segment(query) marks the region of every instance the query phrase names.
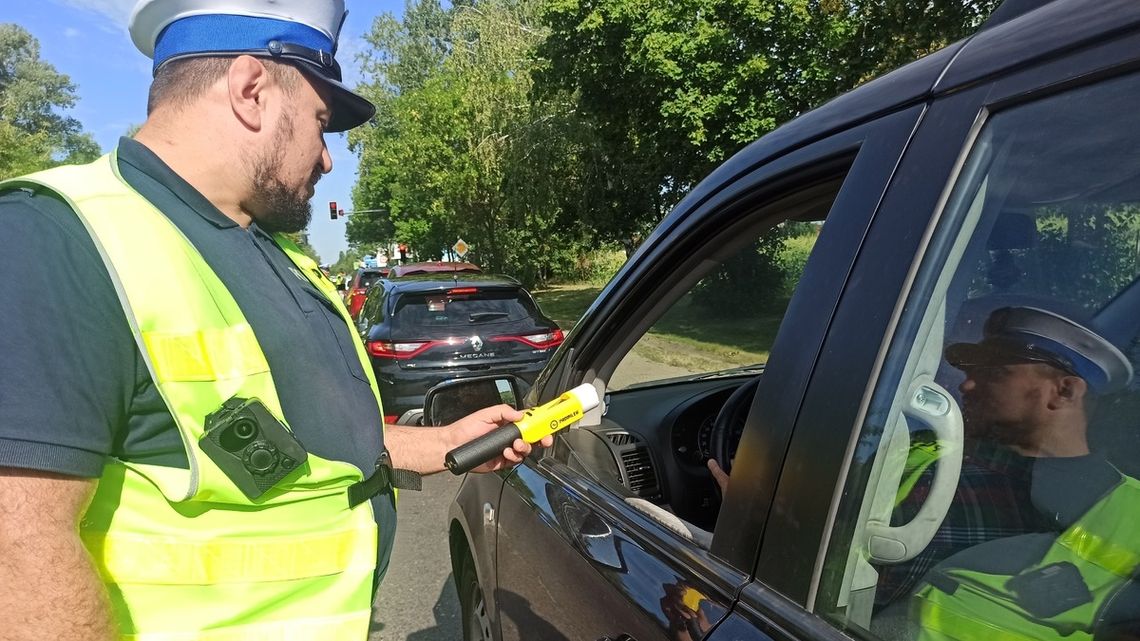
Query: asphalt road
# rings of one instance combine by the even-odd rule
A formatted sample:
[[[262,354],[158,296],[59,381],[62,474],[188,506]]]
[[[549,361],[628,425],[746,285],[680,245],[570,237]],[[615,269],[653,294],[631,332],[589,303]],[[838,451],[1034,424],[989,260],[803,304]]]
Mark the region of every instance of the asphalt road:
[[[447,537],[447,510],[459,487],[461,478],[446,472],[424,478],[422,492],[401,492],[398,506],[399,520],[391,563],[374,605],[373,620],[369,641],[455,641],[462,638],[458,599],[451,573]]]

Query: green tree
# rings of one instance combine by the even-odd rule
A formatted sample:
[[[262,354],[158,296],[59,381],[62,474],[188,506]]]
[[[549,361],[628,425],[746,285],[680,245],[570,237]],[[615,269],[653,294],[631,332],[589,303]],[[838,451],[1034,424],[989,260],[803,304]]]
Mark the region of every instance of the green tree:
[[[401,21],[390,15],[379,18],[367,38],[373,48],[363,58],[369,79],[364,90],[379,105],[373,125],[351,132],[349,141],[362,160],[353,198],[356,208],[380,210],[349,221],[348,236],[354,246],[393,240],[409,243],[422,257],[436,257],[460,235],[474,247],[473,258],[489,268],[510,271],[530,284],[576,270],[583,251],[619,243],[630,254],[670,208],[718,163],[780,124],[875,75],[931,51],[972,31],[999,0],[924,2],[911,0],[467,0],[445,6],[438,0],[411,0]],[[776,261],[776,249],[756,248],[759,254]]]
[[[587,234],[567,223],[561,188],[564,118],[555,103],[531,102],[533,50],[545,35],[537,24],[535,2],[527,0],[488,0],[474,4],[455,4],[446,12],[431,0],[410,4],[404,23],[397,23],[389,15],[377,20],[369,39],[378,50],[366,58],[372,79],[366,90],[379,108],[372,126],[354,133],[351,139],[361,158],[361,173],[353,194],[357,208],[381,210],[350,222],[348,232],[352,244],[389,240],[383,234],[412,246],[422,257],[435,258],[461,236],[475,248],[471,257],[489,270],[510,272],[529,284],[541,281],[563,265],[571,264]]]
[[[318,263],[321,262],[320,256],[312,246],[307,242],[307,235],[301,232],[285,234],[291,241],[297,245],[306,256]]]
[[[591,177],[594,218],[600,226],[610,219],[613,232],[633,236],[652,224],[703,176],[739,149],[786,121],[877,74],[914,59],[972,32],[999,0],[930,2],[921,0],[547,0],[542,17],[550,32],[538,49],[542,64],[536,78],[538,95],[568,94],[593,133],[583,157],[585,174]]]
[[[60,73],[50,64],[40,59],[40,47],[38,41],[22,27],[12,24],[0,24],[0,177],[8,177],[62,163],[85,162],[95,159],[101,152],[91,135],[82,132],[81,123],[62,112],[76,103],[75,86],[66,75]]]
[[[340,252],[337,260],[332,264],[330,269],[334,273],[355,273],[357,266],[363,258],[369,252],[362,248],[352,248]]]
[[[412,182],[414,178],[403,163],[415,159],[417,148],[429,149],[418,121],[423,104],[430,103],[431,90],[423,87],[429,78],[439,70],[448,52],[450,17],[437,0],[412,0],[408,4],[403,21],[388,13],[378,16],[365,39],[371,47],[360,55],[364,75],[369,79],[361,89],[377,106],[377,115],[369,126],[356,129],[349,134],[350,147],[360,156],[359,177],[352,193],[356,210],[378,210],[368,214],[354,214],[348,221],[345,232],[352,247],[398,239],[420,246],[432,226],[425,224],[405,225],[398,231],[395,221],[403,217],[406,210],[414,217],[431,209]]]

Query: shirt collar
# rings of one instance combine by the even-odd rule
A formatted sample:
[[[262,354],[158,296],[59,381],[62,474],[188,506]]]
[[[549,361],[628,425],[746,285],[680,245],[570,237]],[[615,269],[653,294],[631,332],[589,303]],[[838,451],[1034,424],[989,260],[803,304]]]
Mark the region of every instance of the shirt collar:
[[[1032,469],[1033,459],[1024,456],[1003,445],[998,444],[987,438],[973,438],[967,437],[964,449],[964,460],[976,465],[995,472],[1011,476],[1018,476],[1027,478]]]

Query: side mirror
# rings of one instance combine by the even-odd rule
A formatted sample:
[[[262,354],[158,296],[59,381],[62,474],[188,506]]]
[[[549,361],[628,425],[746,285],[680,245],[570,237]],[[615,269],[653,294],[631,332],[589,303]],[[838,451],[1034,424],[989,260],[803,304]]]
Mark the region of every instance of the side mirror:
[[[427,391],[424,400],[424,425],[440,426],[449,424],[482,408],[505,403],[518,410],[522,397],[521,382],[517,377],[508,375],[490,375],[485,376],[448,380],[436,385]]]

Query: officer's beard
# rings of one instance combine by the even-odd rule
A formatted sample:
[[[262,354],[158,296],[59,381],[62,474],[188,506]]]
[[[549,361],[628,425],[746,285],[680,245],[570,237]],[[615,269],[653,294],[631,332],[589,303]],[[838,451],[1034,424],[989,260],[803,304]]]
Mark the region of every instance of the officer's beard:
[[[964,433],[966,438],[978,441],[987,441],[1019,451],[1031,450],[1035,445],[1039,437],[1038,430],[1035,425],[1022,421],[1001,421],[993,419],[984,412],[971,412],[967,406],[963,411],[964,425]]]
[[[293,123],[290,114],[283,114],[282,126],[278,131],[271,149],[254,162],[253,181],[254,194],[251,200],[256,205],[250,209],[258,226],[269,233],[283,232],[292,233],[305,229],[311,220],[312,208],[306,193],[290,187],[281,180],[282,158],[289,153],[289,147],[293,140]],[[320,169],[315,169],[309,182],[314,186],[321,176]]]

